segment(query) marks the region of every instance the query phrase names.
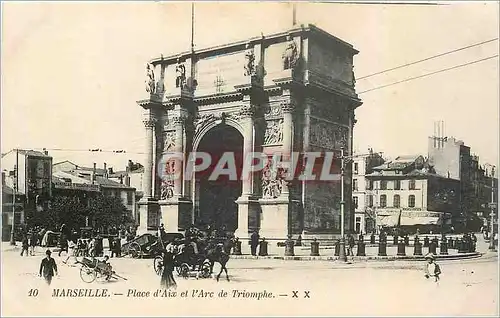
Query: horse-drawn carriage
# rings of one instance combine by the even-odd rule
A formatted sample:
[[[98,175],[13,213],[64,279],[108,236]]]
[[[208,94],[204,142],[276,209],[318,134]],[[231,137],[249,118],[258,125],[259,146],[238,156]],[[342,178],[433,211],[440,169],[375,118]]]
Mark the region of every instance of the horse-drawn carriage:
[[[77,261],[78,264],[81,264],[80,272],[80,276],[81,280],[87,283],[92,283],[97,279],[101,279],[108,280],[112,278],[117,279],[122,279],[126,280],[126,278],[120,276],[113,271],[111,266],[107,263],[100,261],[96,259],[92,259],[84,257],[81,261]]]
[[[214,264],[218,262],[221,266],[221,270],[217,276],[217,281],[224,270],[229,281],[226,265],[229,258],[229,254],[234,242],[233,238],[199,238],[195,244],[189,240],[177,240],[172,243],[174,258],[173,265],[178,275],[184,278],[187,278],[192,275],[197,277],[208,278],[212,273]],[[161,254],[155,257],[153,266],[156,273],[161,276],[164,268],[163,258]],[[197,245],[198,253],[194,252],[193,244]]]
[[[157,236],[150,233],[145,233],[126,243],[122,244],[122,253],[125,255],[129,255],[133,258],[139,258],[154,257],[161,254],[162,249],[170,242],[176,239],[182,239],[185,237],[180,233],[164,233],[164,234],[161,240]]]

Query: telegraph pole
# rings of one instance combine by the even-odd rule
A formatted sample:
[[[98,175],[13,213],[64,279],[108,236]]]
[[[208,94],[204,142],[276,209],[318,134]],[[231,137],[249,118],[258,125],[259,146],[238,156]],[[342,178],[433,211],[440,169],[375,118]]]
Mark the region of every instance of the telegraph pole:
[[[345,164],[344,147],[342,147],[341,150],[341,182],[340,180],[341,186],[341,203],[340,201],[341,207],[341,237],[339,245],[339,260],[346,262],[347,258],[345,248],[345,231],[344,227],[345,217],[345,206],[344,189],[345,183],[344,185]]]
[[[490,205],[491,209],[491,213],[490,217],[491,221],[491,233],[490,237],[489,250],[491,251],[495,251],[495,237],[494,232],[495,234],[494,220],[495,204],[494,199],[495,191],[494,193],[495,188],[495,184],[494,173],[495,166],[492,166],[491,175],[491,201]]]
[[[17,165],[18,164],[14,165],[14,173],[13,180],[14,178],[13,185],[13,190],[12,209],[12,219],[11,230],[10,241],[10,245],[14,246],[16,245],[15,238],[15,206],[16,202],[17,182]]]

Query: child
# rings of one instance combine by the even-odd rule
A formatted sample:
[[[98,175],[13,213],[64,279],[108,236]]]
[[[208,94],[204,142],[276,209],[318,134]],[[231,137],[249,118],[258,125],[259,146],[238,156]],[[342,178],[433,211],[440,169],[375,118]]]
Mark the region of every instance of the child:
[[[425,271],[425,275],[424,276],[428,279],[432,277],[434,278],[434,282],[438,283],[439,279],[439,275],[441,274],[441,270],[440,267],[435,261],[434,254],[430,253],[425,256],[427,263],[424,270]]]

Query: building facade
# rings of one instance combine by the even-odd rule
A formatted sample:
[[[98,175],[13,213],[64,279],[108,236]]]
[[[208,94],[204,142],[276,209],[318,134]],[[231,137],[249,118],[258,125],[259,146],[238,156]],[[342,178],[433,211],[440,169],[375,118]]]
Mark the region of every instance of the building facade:
[[[15,221],[16,226],[24,223],[36,213],[47,207],[45,206],[52,194],[52,185],[51,181],[52,175],[52,158],[47,152],[19,149],[14,149],[2,155],[2,175],[5,176],[5,186],[9,188],[19,196],[23,198],[22,202],[17,202]],[[12,224],[12,209],[8,208],[2,211],[4,230],[8,231],[9,235]]]
[[[401,156],[380,166],[373,168],[373,172],[367,175],[369,192],[367,206],[373,208],[378,229],[385,228],[398,228],[414,233],[418,230],[422,233],[450,231],[452,226],[458,226],[451,222],[460,211],[460,181],[450,178],[445,178],[435,173],[433,168],[423,156]]]
[[[379,166],[384,163],[384,160],[380,154],[381,153],[376,153],[370,148],[367,154],[358,154],[354,153],[352,165],[353,176],[352,187],[352,193],[353,197],[352,199],[355,216],[355,225],[354,229],[355,233],[371,233],[375,228],[375,217],[373,213],[373,206],[368,206],[368,201],[367,192],[369,188],[368,185],[369,180],[364,177],[372,172],[373,167]]]
[[[240,160],[256,150],[271,156],[278,152],[286,156],[293,152],[317,151],[322,152],[334,152],[338,158],[342,146],[348,155],[352,153],[352,135],[355,109],[362,104],[354,88],[353,58],[358,52],[351,45],[312,25],[294,28],[285,32],[202,50],[182,53],[174,56],[153,59],[146,68],[146,97],[137,103],[143,108],[146,141],[143,188],[144,196],[140,203],[140,232],[154,230],[159,218],[169,232],[176,232],[191,224],[213,223],[218,226],[223,225],[241,238],[247,237],[250,230],[259,230],[262,237],[285,238],[287,234],[310,232],[340,233],[340,182],[286,182],[282,177],[287,168],[278,166],[278,171],[270,171],[270,164],[259,174],[235,182],[208,180],[206,174],[196,173],[192,176],[185,176],[183,167],[194,164],[185,160],[190,152],[206,152],[219,159],[224,152],[235,152]],[[353,229],[354,216],[351,212],[351,181],[348,177],[345,184],[345,228]],[[181,153],[183,163],[164,171],[161,158],[168,153]],[[164,177],[180,173],[180,178]],[[338,169],[340,159],[334,162]]]

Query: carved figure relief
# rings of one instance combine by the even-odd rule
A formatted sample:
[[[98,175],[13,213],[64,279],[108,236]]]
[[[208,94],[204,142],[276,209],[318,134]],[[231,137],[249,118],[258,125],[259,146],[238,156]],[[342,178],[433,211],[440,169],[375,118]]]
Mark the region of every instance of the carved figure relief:
[[[285,50],[282,56],[283,64],[283,70],[292,69],[297,65],[298,59],[298,50],[297,45],[291,36],[292,35],[288,35],[287,38],[287,45]]]
[[[267,126],[265,132],[264,139],[264,143],[265,145],[282,143],[283,137],[283,120],[281,119],[279,120],[271,121],[267,122]]]
[[[164,151],[170,151],[174,149],[176,144],[176,138],[175,131],[168,131],[164,136]]]
[[[155,93],[155,78],[152,64],[148,63],[146,67],[146,77],[145,84],[146,92],[153,94]]]
[[[245,57],[244,74],[246,76],[250,76],[255,75],[255,56],[253,46],[252,48],[248,42],[246,45]]]
[[[324,148],[333,149],[338,149],[342,147],[347,147],[348,133],[348,128],[343,126],[342,126],[316,120],[311,122],[310,143]]]
[[[272,199],[278,198],[283,189],[284,181],[285,183],[284,176],[285,172],[283,168],[275,167],[272,160],[273,159],[269,160],[262,173],[262,194],[263,198]]]
[[[180,62],[180,59],[178,59],[176,69],[176,87],[181,89],[185,87],[186,81],[186,68],[184,64]]]
[[[175,161],[171,161],[173,162],[166,162],[165,169],[165,175],[163,176],[161,185],[160,190],[160,196],[162,200],[165,200],[173,197],[174,195],[174,187],[175,165]]]

